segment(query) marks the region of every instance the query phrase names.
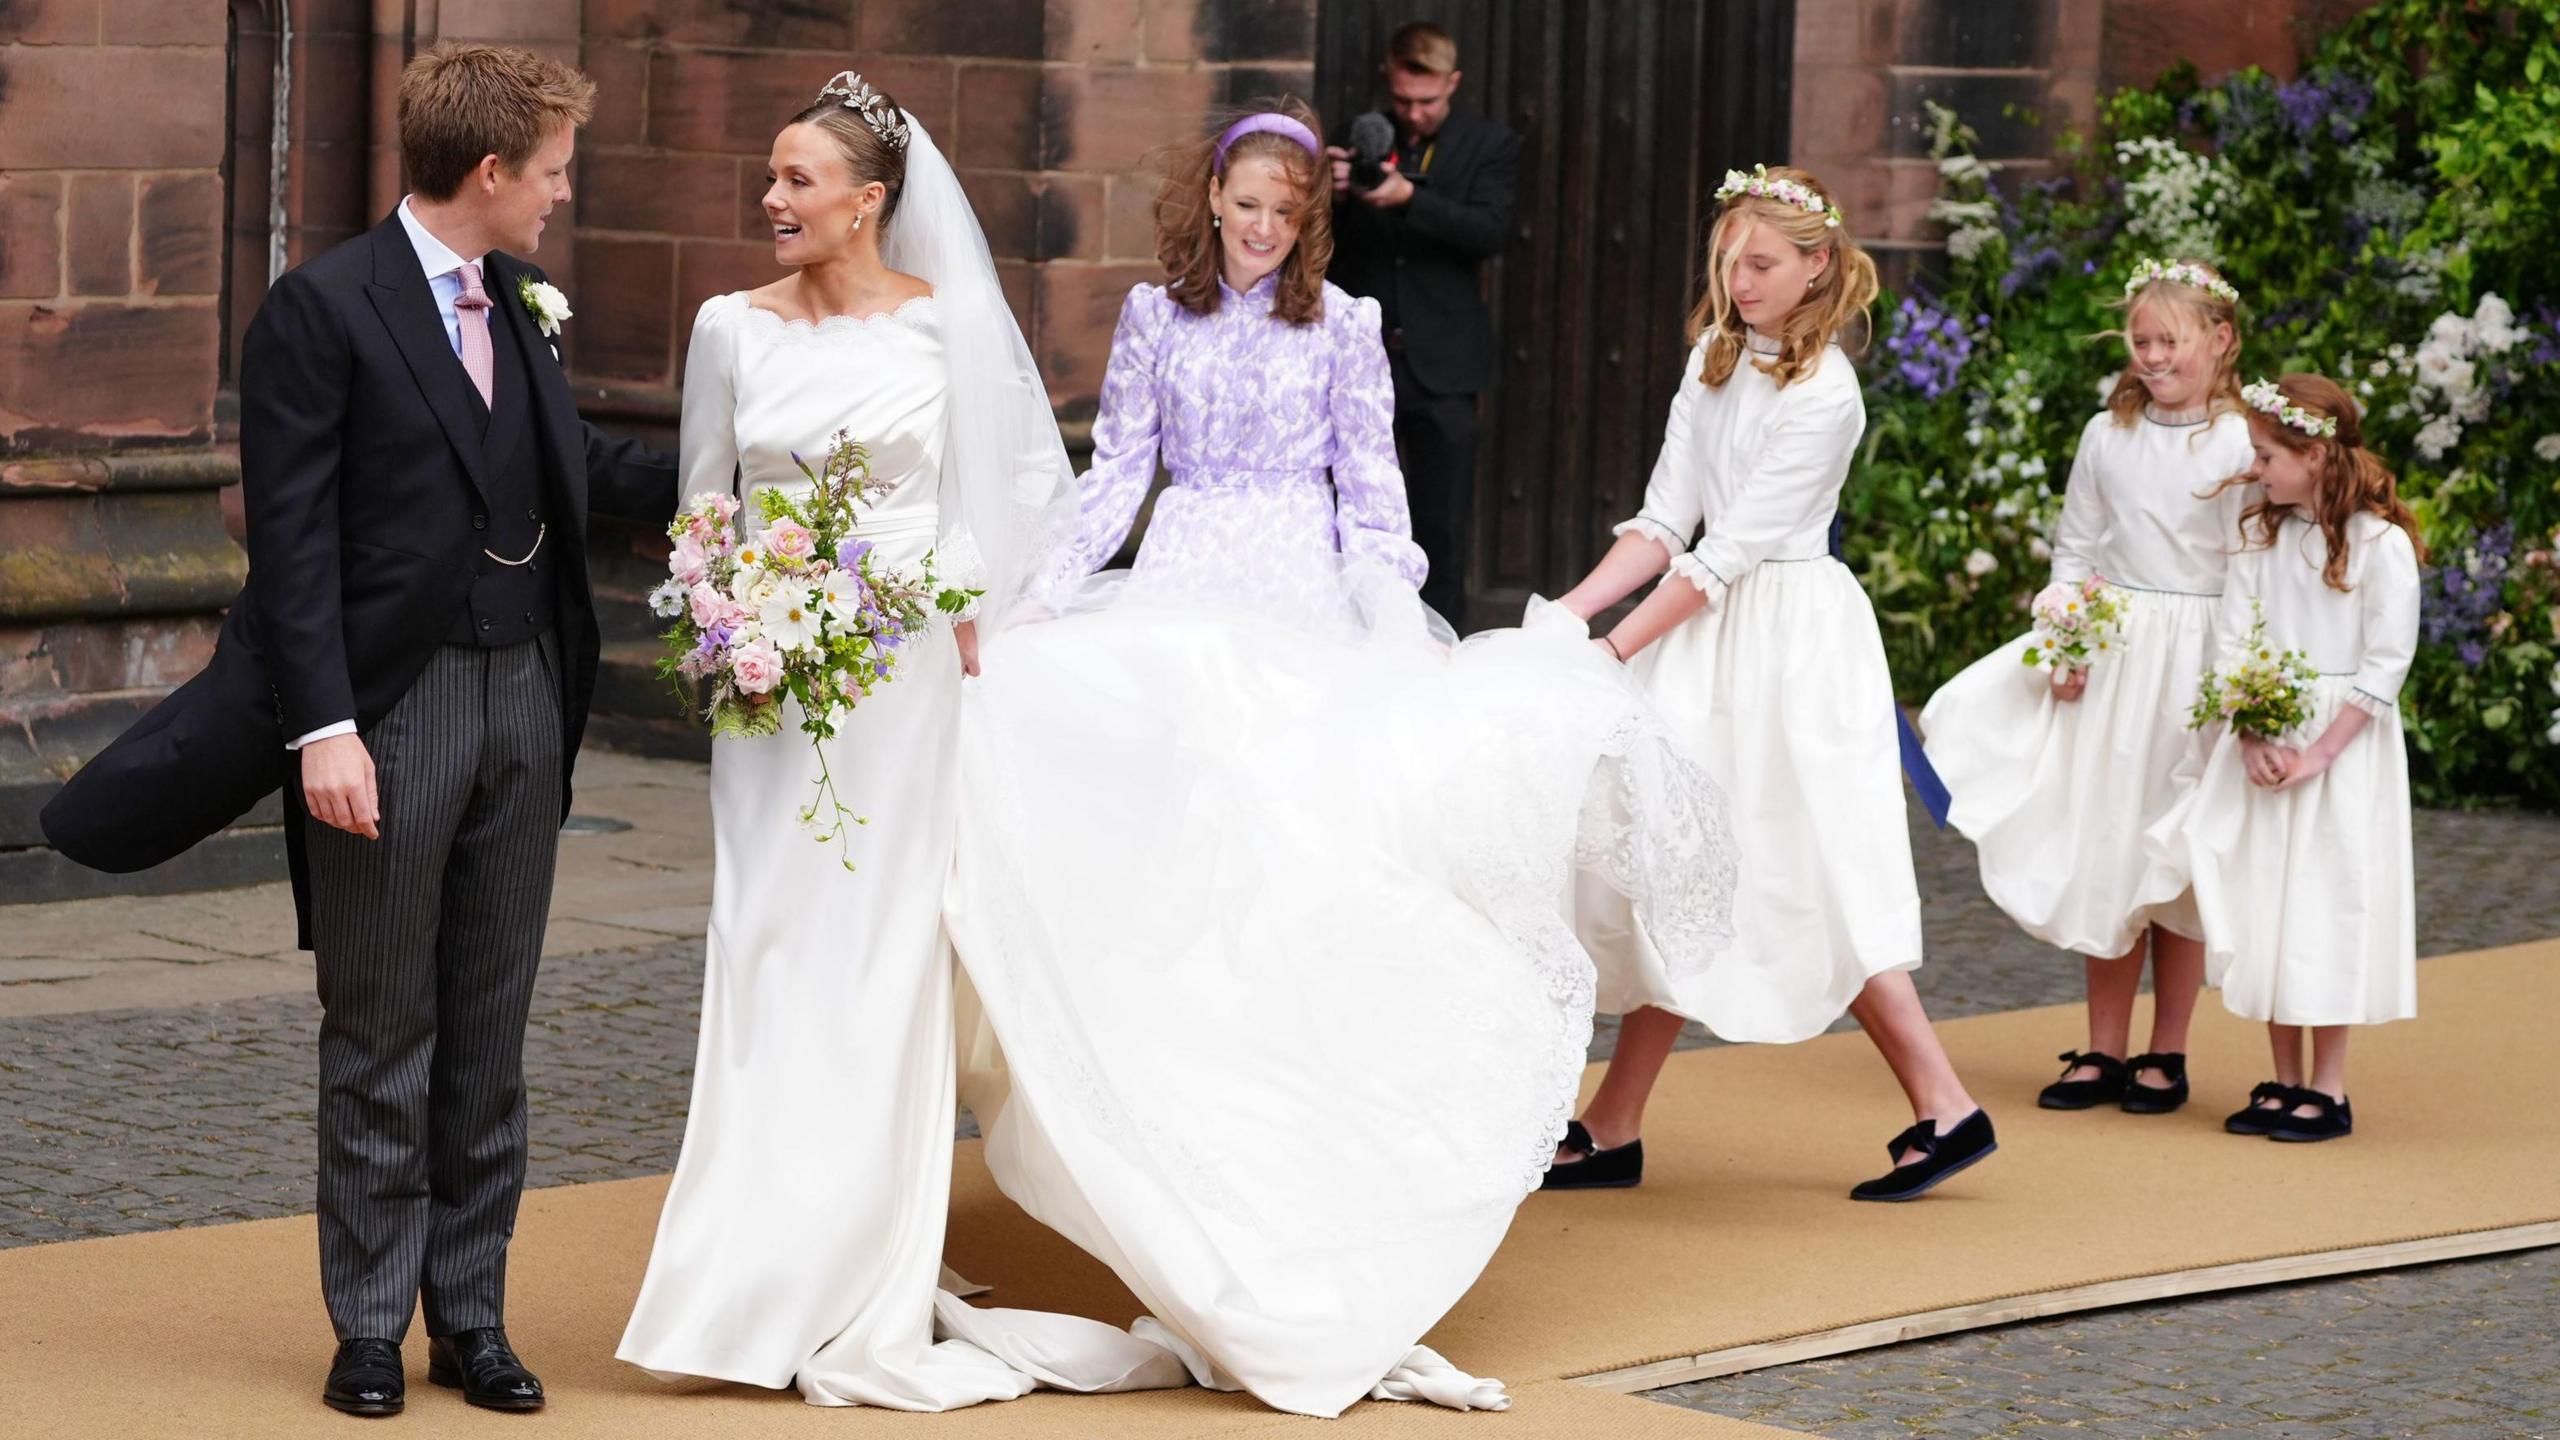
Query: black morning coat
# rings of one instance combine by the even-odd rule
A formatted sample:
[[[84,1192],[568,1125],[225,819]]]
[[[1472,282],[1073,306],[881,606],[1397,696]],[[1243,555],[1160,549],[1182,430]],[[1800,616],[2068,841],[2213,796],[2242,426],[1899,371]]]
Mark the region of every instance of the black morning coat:
[[[1352,295],[1380,299],[1387,327],[1402,329],[1401,352],[1415,380],[1436,396],[1473,395],[1490,389],[1496,355],[1491,315],[1479,286],[1482,264],[1502,255],[1512,235],[1520,141],[1498,122],[1453,110],[1431,143],[1428,169],[1421,169],[1421,155],[1399,149],[1400,169],[1416,185],[1415,194],[1405,206],[1381,210],[1350,194],[1336,196],[1333,212],[1335,247],[1328,278]]]
[[[81,769],[43,809],[42,826],[55,849],[90,868],[124,873],[164,862],[225,827],[280,786],[285,791],[288,850],[305,945],[310,925],[298,764],[286,741],[349,717],[368,730],[408,691],[466,606],[490,513],[483,478],[485,409],[452,346],[414,248],[397,214],[279,278],[246,334],[241,371],[241,463],[251,566],[247,586],[230,607],[211,662]],[[554,349],[519,295],[521,281],[544,279],[531,264],[495,251],[482,261],[494,345],[514,345],[531,388],[552,522],[543,547],[557,588],[563,734],[562,815],[599,665],[600,643],[584,547],[590,508],[659,525],[671,519],[678,491],[672,455],[601,433],[580,418]]]

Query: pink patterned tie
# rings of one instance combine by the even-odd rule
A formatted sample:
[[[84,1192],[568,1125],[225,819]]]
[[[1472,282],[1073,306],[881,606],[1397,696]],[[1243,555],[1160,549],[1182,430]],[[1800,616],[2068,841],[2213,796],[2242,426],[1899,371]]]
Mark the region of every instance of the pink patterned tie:
[[[455,303],[459,325],[462,361],[486,406],[493,406],[494,359],[488,317],[491,301],[483,288],[479,265],[467,262],[458,268],[463,288]]]

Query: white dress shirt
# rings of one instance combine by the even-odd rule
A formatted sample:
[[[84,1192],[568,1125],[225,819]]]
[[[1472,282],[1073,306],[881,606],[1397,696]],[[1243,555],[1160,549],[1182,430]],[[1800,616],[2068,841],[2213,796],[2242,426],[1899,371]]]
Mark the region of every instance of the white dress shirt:
[[[461,353],[460,317],[455,303],[464,290],[459,270],[466,261],[424,227],[413,213],[411,197],[405,195],[396,213],[412,245],[436,303],[445,334],[458,359]],[[287,751],[296,751],[317,740],[357,732],[356,722],[349,718],[319,728],[288,742]],[[485,252],[470,263],[486,260]]]

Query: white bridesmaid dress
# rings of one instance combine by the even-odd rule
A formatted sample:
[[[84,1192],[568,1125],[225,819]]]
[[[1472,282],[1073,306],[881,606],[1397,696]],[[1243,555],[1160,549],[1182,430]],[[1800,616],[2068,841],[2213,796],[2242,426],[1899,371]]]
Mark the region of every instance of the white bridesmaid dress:
[[[2302,650],[2319,673],[2309,722],[2280,743],[2299,749],[2317,739],[2348,705],[2372,717],[2326,771],[2281,793],[2249,781],[2237,735],[2220,726],[2176,804],[2151,827],[2144,840],[2154,863],[2144,889],[2152,896],[2192,888],[2202,924],[2208,978],[2234,1015],[2291,1025],[2373,1024],[2413,1017],[2416,1007],[2412,840],[2406,752],[2397,699],[2417,648],[2421,578],[2414,545],[2400,527],[2367,511],[2350,520],[2344,593],[2322,579],[2328,544],[2317,524],[2289,516],[2269,547],[2247,549],[2232,561],[2219,623],[2229,653],[2250,628],[2252,599],[2261,604],[2271,647]]]
[[[1637,655],[1631,665],[1669,729],[1701,760],[1728,800],[1740,860],[1730,948],[1706,965],[1672,967],[1618,896],[1583,886],[1578,925],[1598,964],[1601,1013],[1656,1006],[1698,1021],[1728,1040],[1780,1043],[1808,1039],[1834,1023],[1875,974],[1916,968],[1922,960],[1920,905],[1909,847],[1894,703],[1880,634],[1868,596],[1828,549],[1833,514],[1866,420],[1858,379],[1844,353],[1830,346],[1811,373],[1782,388],[1756,362],[1777,352],[1775,343],[1753,334],[1747,355],[1720,389],[1700,380],[1705,341],[1688,358],[1640,513],[1615,529],[1656,540],[1671,555],[1671,582],[1696,585],[1709,605]]]
[[[1930,699],[1920,718],[1927,754],[1951,794],[1948,822],[1975,843],[1985,892],[2024,930],[2050,946],[2108,959],[2130,952],[2152,923],[2193,939],[2201,932],[2192,897],[2184,892],[2140,896],[2148,864],[2140,837],[2176,799],[2175,774],[2193,746],[2185,723],[2201,672],[2215,656],[2217,610],[2241,512],[2256,494],[2254,485],[2214,489],[2253,463],[2247,423],[2238,413],[2148,413],[2128,427],[2102,411],[2083,429],[2053,547],[2052,583],[2076,586],[2094,575],[2129,592],[2123,643],[2092,669],[2078,701],[2056,700],[2046,673],[2023,663],[2033,635],[2022,635],[1958,673]]]

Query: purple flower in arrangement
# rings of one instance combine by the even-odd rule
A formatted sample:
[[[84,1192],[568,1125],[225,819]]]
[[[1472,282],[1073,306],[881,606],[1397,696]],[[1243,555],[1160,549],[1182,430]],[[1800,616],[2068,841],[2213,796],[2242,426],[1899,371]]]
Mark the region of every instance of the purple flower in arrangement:
[[[2504,589],[2512,555],[2513,535],[2511,526],[2503,523],[2482,531],[2467,554],[2450,555],[2446,564],[2428,567],[2422,592],[2422,635],[2431,644],[2454,643],[2465,665],[2477,666],[2485,656],[2485,641],[2493,618],[2504,608]]]
[[[835,562],[838,569],[848,571],[857,571],[861,560],[875,548],[873,542],[857,538],[848,538],[838,545]]]
[[[2020,289],[2043,283],[2051,273],[2059,269],[2065,257],[2059,247],[2046,243],[2013,250],[2011,267],[1998,284],[2003,297],[2013,297]]]
[[[1897,308],[1893,333],[1885,340],[1893,379],[1930,400],[1942,398],[1955,384],[1976,343],[1976,331],[1987,327],[1988,316],[1975,316],[1975,325],[1969,329],[1959,318],[1917,298],[1905,297]]]
[[[2537,303],[2535,319],[2526,328],[2534,341],[2534,347],[2528,357],[2532,364],[2548,364],[2560,360],[2560,310],[2547,303]]]
[[[2352,139],[2356,129],[2370,109],[2373,97],[2370,86],[2356,75],[2324,70],[2277,87],[2276,103],[2296,141],[2311,141],[2325,130],[2329,138],[2340,143]]]

